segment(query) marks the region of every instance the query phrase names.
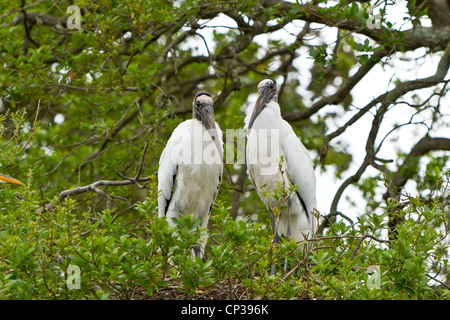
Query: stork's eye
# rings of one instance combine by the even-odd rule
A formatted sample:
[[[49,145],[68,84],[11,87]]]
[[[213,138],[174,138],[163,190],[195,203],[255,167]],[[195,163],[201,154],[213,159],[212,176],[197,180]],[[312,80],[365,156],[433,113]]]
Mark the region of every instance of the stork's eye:
[[[274,83],[273,82],[269,82],[269,86],[268,84],[269,88],[273,89],[274,87]]]

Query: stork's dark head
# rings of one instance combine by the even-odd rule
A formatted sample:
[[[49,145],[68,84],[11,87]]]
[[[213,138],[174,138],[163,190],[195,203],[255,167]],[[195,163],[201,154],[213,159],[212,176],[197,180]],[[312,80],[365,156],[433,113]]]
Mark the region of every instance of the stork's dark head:
[[[200,91],[195,95],[193,103],[193,115],[194,119],[196,119],[202,121],[202,114],[206,111],[208,111],[208,113],[213,114],[213,100],[211,96],[208,92],[202,91]]]
[[[219,154],[222,160],[222,150],[220,145],[221,141],[220,141],[215,123],[214,115],[213,100],[210,94],[204,91],[200,91],[195,95],[193,103],[193,115],[194,119],[201,121],[204,126],[208,131],[218,150]]]
[[[264,102],[268,103],[272,100],[276,101],[277,97],[277,86],[276,82],[273,78],[267,77],[261,80],[258,85],[258,94],[263,96],[265,100]]]
[[[262,79],[258,85],[258,95],[252,115],[249,124],[248,129],[252,129],[251,128],[255,120],[261,112],[266,106],[270,101],[277,101],[277,86],[275,80],[269,77]]]

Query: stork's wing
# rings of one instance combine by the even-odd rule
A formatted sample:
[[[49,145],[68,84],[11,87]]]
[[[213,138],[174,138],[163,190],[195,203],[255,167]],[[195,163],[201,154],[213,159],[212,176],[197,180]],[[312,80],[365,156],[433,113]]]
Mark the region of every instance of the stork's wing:
[[[223,173],[223,167],[221,166],[219,170],[219,181],[218,181],[216,193],[214,199],[214,203],[216,199],[220,188],[221,186],[222,179]]]
[[[283,156],[284,154],[285,160],[284,167],[293,185],[297,186],[297,193],[304,208],[308,214],[309,218],[311,212],[316,206],[316,185],[313,164],[307,150],[297,137],[293,131],[290,133],[285,135],[281,145]]]
[[[167,211],[172,197],[174,186],[178,169],[178,164],[176,160],[172,155],[173,149],[173,141],[169,140],[165,148],[163,151],[160,158],[158,173],[158,216],[161,217],[166,216]]]

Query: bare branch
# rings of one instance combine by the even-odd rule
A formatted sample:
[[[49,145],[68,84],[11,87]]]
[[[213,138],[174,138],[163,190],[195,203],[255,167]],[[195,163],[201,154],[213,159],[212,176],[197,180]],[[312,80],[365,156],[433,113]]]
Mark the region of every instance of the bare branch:
[[[100,180],[91,184],[70,189],[65,190],[57,196],[57,201],[62,202],[65,198],[81,194],[88,192],[94,192],[106,197],[108,198],[112,197],[127,201],[124,198],[110,195],[98,188],[104,186],[108,187],[109,186],[114,186],[116,187],[129,185],[135,183],[130,180],[118,181],[104,180]],[[137,182],[144,182],[149,181],[153,178],[149,177],[140,178],[136,179]],[[51,210],[55,208],[55,205],[52,203],[45,205],[45,210]]]
[[[376,65],[379,60],[384,54],[380,50],[377,53],[362,66],[361,66],[357,72],[338,89],[336,93],[331,96],[325,97],[315,103],[308,109],[297,112],[291,112],[283,113],[283,117],[286,121],[290,122],[303,120],[308,118],[320,110],[327,105],[333,105],[338,104],[347,97],[350,92],[369,71]]]
[[[67,17],[55,17],[50,15],[34,12],[24,13],[22,10],[22,13],[16,16],[10,24],[14,26],[26,21],[31,24],[38,24],[50,26],[58,28],[63,28],[67,26]]]

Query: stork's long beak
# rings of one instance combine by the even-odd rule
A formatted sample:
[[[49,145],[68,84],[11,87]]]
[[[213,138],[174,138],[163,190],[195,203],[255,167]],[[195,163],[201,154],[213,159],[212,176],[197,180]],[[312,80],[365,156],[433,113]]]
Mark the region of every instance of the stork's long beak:
[[[20,181],[10,177],[6,176],[2,174],[0,174],[0,182],[6,182],[20,185],[24,185],[25,184]]]
[[[253,112],[249,123],[248,129],[249,131],[252,127],[254,122],[258,116],[265,107],[266,106],[268,101],[266,101],[269,95],[269,89],[267,88],[263,88],[261,92],[258,95]]]
[[[223,152],[220,143],[221,143],[219,137],[217,129],[215,124],[215,120],[212,106],[208,105],[209,106],[206,106],[202,109],[201,118],[203,124],[208,131],[218,150],[221,161],[223,162]]]

